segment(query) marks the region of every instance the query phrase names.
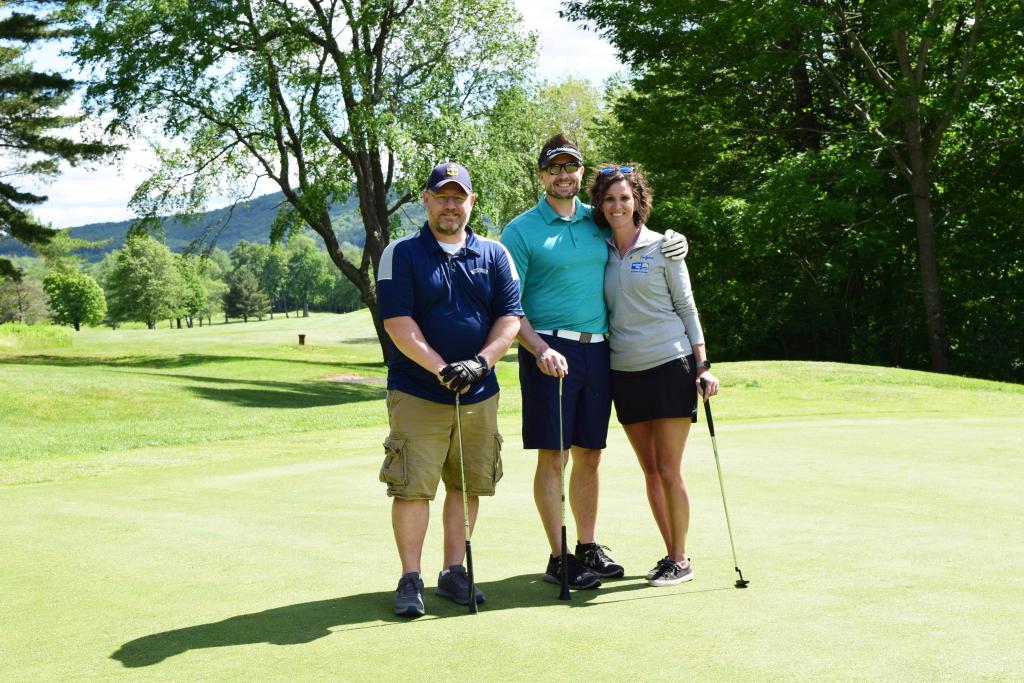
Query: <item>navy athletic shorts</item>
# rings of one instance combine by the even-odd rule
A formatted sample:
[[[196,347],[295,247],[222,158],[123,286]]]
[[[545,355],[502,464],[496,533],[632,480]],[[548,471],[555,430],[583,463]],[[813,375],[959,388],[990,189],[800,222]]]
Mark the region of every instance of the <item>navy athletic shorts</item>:
[[[684,358],[679,358],[649,369],[632,372],[611,370],[612,391],[617,419],[622,425],[664,418],[690,418],[693,422],[697,421],[697,393],[694,355]]]
[[[541,334],[547,344],[566,358],[570,372],[563,380],[563,418],[564,422],[562,450],[574,446],[590,449],[605,449],[611,411],[610,370],[610,352],[608,342],[585,343]],[[523,445],[525,449],[559,450],[558,397],[558,378],[543,374],[537,366],[535,357],[521,345],[518,352],[520,380],[522,395]]]

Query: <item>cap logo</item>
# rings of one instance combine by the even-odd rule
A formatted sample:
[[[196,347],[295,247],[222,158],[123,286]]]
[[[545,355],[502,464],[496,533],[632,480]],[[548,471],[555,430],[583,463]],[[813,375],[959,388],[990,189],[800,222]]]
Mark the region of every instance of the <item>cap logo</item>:
[[[458,175],[458,172],[454,165],[448,164],[446,172],[446,176],[453,177]]]

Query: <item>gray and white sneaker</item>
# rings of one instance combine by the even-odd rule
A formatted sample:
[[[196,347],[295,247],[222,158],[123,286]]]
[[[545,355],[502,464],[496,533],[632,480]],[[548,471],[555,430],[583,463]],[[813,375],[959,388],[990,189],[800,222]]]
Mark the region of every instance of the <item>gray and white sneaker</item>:
[[[693,580],[695,576],[688,557],[685,566],[671,560],[664,562],[662,569],[653,578],[648,581],[651,586],[669,586]]]
[[[404,574],[400,578],[396,592],[395,613],[406,617],[417,617],[425,614],[423,599],[424,584],[418,572],[411,572]]]
[[[660,559],[652,569],[647,572],[646,577],[647,580],[651,580],[661,571],[663,567],[666,562],[671,562],[671,558],[668,556],[663,557],[665,558]]]
[[[469,605],[469,582],[467,570],[461,565],[452,565],[447,571],[443,571],[439,574],[436,592],[437,596],[448,598],[461,605]],[[485,600],[484,595],[480,589],[475,587],[476,604],[482,604]]]

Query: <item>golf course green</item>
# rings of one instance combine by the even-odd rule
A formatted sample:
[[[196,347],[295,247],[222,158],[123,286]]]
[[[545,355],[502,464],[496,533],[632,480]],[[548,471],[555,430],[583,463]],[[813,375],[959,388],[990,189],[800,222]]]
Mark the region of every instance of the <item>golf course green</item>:
[[[695,510],[688,544],[697,580],[669,588],[649,588],[643,576],[665,552],[646,503],[642,475],[621,429],[614,423],[603,460],[599,537],[627,575],[560,603],[557,587],[540,581],[548,551],[531,496],[535,454],[521,449],[516,354],[499,363],[505,474],[494,499],[484,499],[472,545],[477,579],[487,598],[476,617],[432,592],[441,563],[440,506],[435,503],[424,555],[426,617],[410,621],[391,614],[400,569],[390,527],[390,503],[377,477],[387,428],[383,366],[367,312],[177,329],[89,329],[37,338],[0,331],[0,681],[150,680],[155,681],[429,680],[620,681],[979,681],[1024,679],[1024,386],[897,369],[813,362],[740,362],[715,364],[724,389],[712,404],[738,563],[751,586],[738,590],[713,454],[703,413],[691,433],[684,463]]]

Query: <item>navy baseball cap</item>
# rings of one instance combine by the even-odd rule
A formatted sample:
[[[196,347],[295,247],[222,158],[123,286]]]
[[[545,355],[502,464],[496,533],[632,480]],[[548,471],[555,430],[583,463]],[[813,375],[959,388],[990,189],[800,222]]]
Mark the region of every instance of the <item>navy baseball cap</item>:
[[[452,182],[456,183],[468,194],[473,194],[472,185],[468,170],[463,166],[454,162],[445,162],[435,167],[431,173],[427,182],[426,188],[431,191],[436,191],[446,184]]]

